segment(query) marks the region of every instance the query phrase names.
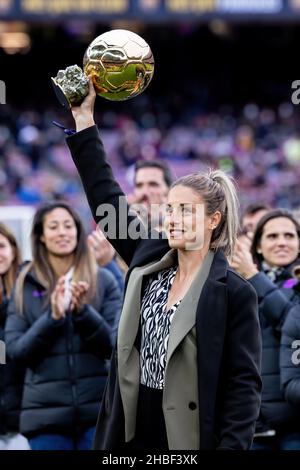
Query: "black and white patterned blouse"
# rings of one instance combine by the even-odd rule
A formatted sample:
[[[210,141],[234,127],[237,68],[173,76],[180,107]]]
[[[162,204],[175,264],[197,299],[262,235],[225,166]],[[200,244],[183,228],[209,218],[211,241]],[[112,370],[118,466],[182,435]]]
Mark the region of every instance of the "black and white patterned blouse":
[[[169,336],[171,323],[177,308],[181,302],[180,300],[167,311],[165,311],[169,292],[177,271],[177,265],[173,267],[154,273],[150,276],[145,288],[141,305],[141,318],[142,334],[140,355],[141,373],[141,384],[151,388],[160,389],[164,389],[164,377]]]

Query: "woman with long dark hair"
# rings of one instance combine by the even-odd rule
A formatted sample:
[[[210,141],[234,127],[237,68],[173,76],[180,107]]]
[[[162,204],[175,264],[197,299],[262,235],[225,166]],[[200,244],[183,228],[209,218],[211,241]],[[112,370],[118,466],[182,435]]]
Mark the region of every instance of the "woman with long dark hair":
[[[90,449],[100,401],[108,373],[106,360],[110,357],[114,333],[120,310],[121,295],[114,277],[104,269],[99,269],[87,245],[86,236],[80,219],[74,210],[66,203],[56,201],[44,205],[37,210],[34,218],[32,232],[32,260],[20,273],[14,294],[9,305],[9,315],[6,328],[7,353],[26,367],[26,372],[20,424],[21,430],[29,439],[32,449],[37,450]]]
[[[280,384],[280,346],[282,326],[292,305],[300,300],[297,282],[293,276],[293,266],[298,263],[300,240],[300,227],[297,221],[287,209],[275,209],[268,212],[259,221],[252,240],[251,253],[242,243],[238,243],[233,259],[232,266],[250,282],[257,292],[259,303],[259,312],[262,335],[263,354],[262,359],[262,376],[263,384],[261,409],[252,449],[261,450],[281,450],[300,449],[299,415],[293,407],[286,402]]]

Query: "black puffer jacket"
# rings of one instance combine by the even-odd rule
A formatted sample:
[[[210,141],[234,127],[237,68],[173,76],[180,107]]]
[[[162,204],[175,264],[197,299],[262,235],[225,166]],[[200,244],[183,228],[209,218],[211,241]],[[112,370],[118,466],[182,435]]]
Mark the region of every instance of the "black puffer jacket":
[[[282,326],[291,307],[300,301],[299,293],[296,288],[288,288],[291,277],[290,271],[287,268],[273,283],[264,272],[260,272],[249,280],[249,281],[255,289],[258,295],[260,320],[262,335],[262,372],[261,370],[263,384],[261,410],[259,422],[257,424],[257,432],[268,429],[280,430],[283,432],[292,430],[299,427],[299,416],[296,416],[295,409],[287,403],[282,392],[280,382],[280,348],[281,332]]]
[[[282,332],[280,361],[281,371],[281,380],[286,400],[291,404],[295,406],[295,410],[300,411],[300,305],[295,305],[290,311],[283,326]]]
[[[19,428],[19,420],[23,386],[24,376],[24,369],[16,364],[16,362],[10,360],[6,355],[6,364],[0,364],[0,436],[9,432],[18,432]],[[8,300],[4,299],[0,306],[0,340],[5,342],[4,332],[7,315]]]
[[[10,301],[5,333],[8,355],[27,367],[23,395],[20,428],[22,433],[28,437],[46,432],[65,433],[73,433],[95,425],[101,399],[108,373],[107,360],[111,354],[113,340],[121,306],[121,295],[117,283],[112,274],[104,269],[100,269],[98,275],[97,298],[93,305],[86,305],[80,314],[67,313],[66,317],[56,321],[52,318],[50,309],[45,308],[45,291],[32,272],[26,275],[24,286],[24,310],[22,315],[17,311],[14,299]]]

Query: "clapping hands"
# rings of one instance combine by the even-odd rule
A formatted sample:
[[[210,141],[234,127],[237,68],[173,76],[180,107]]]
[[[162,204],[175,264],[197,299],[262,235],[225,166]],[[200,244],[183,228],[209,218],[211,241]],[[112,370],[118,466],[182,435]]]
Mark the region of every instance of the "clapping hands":
[[[77,313],[81,311],[83,307],[86,302],[86,295],[88,291],[89,287],[88,283],[84,281],[79,281],[77,282],[72,282],[71,285],[71,296],[70,309],[73,313]]]
[[[86,295],[88,291],[89,287],[88,283],[84,281],[73,282],[68,286],[66,288],[65,276],[61,276],[58,280],[54,290],[51,296],[51,315],[54,320],[59,320],[65,317],[68,310],[69,310],[73,313],[77,313],[81,311],[86,301]]]

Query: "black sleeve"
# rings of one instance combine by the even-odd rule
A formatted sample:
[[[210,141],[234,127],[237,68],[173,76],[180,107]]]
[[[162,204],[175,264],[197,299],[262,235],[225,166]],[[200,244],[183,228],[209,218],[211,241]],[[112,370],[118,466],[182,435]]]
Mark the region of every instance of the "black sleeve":
[[[249,281],[256,291],[258,296],[259,308],[259,313],[261,320],[265,319],[272,327],[281,332],[281,329],[287,314],[292,305],[292,304],[277,285],[272,282],[264,273],[261,272],[249,279]]]
[[[227,449],[246,450],[250,448],[255,430],[255,424],[259,414],[262,383],[260,375],[262,343],[258,316],[257,297],[255,291],[248,283],[244,284],[229,296],[229,310],[224,355],[222,377],[223,375],[223,394],[220,411],[218,449]]]
[[[60,333],[65,321],[65,317],[59,320],[54,320],[51,315],[51,311],[45,311],[31,326],[26,317],[17,311],[13,294],[9,302],[8,313],[5,330],[5,338],[7,354],[13,359],[21,363],[27,367],[34,367],[44,356]]]
[[[107,237],[116,250],[129,266],[139,241],[147,236],[147,231],[139,219],[129,211],[129,207],[124,194],[114,177],[110,166],[106,159],[105,151],[96,126],[92,126],[77,133],[67,138],[67,142],[73,159],[81,178],[88,202],[95,220],[98,224],[102,219],[102,228]],[[103,211],[105,203],[108,206],[114,208],[116,219],[109,222],[109,231],[105,226],[108,219],[107,212]],[[113,215],[109,219],[114,219]]]
[[[283,326],[281,340],[280,362],[281,382],[286,400],[291,404],[299,407],[300,403],[300,305],[295,305],[290,311]]]

